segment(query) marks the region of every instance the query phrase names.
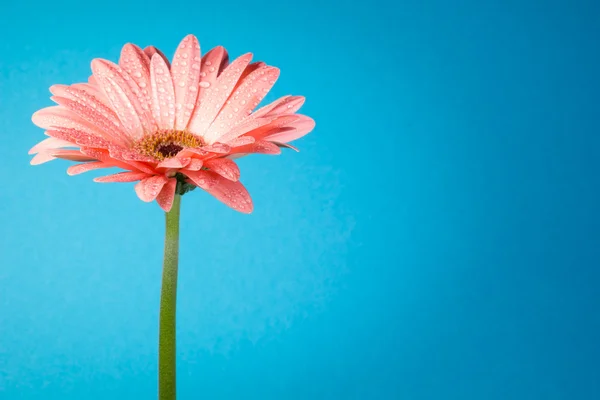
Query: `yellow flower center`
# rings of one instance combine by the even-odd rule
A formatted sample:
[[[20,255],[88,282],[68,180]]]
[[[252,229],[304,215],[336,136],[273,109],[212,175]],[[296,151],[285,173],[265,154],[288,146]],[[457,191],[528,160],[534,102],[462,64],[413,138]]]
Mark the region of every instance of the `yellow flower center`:
[[[144,137],[134,145],[134,149],[143,154],[152,157],[160,161],[173,157],[180,151],[186,148],[197,148],[202,147],[204,143],[201,138],[194,135],[187,131],[173,130],[160,130],[152,134]]]

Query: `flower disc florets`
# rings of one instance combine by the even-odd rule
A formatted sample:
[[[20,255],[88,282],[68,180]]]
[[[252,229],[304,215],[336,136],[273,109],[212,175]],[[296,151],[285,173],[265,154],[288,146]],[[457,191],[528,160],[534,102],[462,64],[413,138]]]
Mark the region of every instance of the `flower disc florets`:
[[[186,148],[198,148],[203,146],[204,144],[201,138],[187,131],[179,130],[160,130],[152,134],[145,136],[134,145],[135,150],[143,154],[154,158],[159,161],[173,157]]]

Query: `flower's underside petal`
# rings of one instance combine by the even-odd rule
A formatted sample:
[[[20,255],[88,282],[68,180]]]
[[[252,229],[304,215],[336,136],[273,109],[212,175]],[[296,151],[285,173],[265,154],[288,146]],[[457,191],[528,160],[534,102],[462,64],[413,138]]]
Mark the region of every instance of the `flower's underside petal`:
[[[129,172],[122,172],[106,176],[99,177],[93,178],[94,182],[105,183],[119,182],[120,183],[129,182],[133,182],[141,180],[150,176],[146,173],[138,172],[133,172],[127,171]]]
[[[173,83],[168,67],[161,56],[155,54],[152,58],[150,71],[151,73],[152,100],[152,110],[154,117],[158,124],[159,128],[164,129],[173,129],[175,120],[174,100],[175,98]]]
[[[229,65],[217,78],[214,84],[211,84],[204,94],[199,106],[196,109],[190,121],[189,130],[193,133],[203,137],[207,130],[223,107],[233,90],[244,70],[252,58],[252,54],[248,53],[238,58]]]
[[[188,157],[175,157],[164,160],[157,165],[157,168],[182,168],[186,166],[190,163],[190,158]]]
[[[67,170],[67,174],[72,176],[76,175],[93,170],[105,168],[110,168],[114,166],[98,161],[92,161],[94,162],[89,162],[81,164],[71,165]]]
[[[189,171],[186,174],[192,182],[209,193],[222,202],[234,209],[243,213],[249,213],[253,211],[253,206],[251,198],[248,192],[242,184],[238,181],[235,182],[227,179],[213,172],[201,170],[202,171]]]
[[[142,180],[137,184],[135,185],[135,189],[136,193],[141,200],[146,202],[150,202],[156,199],[163,187],[169,179],[163,175],[154,175],[156,176],[149,177]]]
[[[188,35],[183,40],[178,47],[174,57],[171,69],[171,73],[175,94],[175,129],[180,130],[184,130],[187,126],[195,107],[198,94],[201,68],[200,46],[198,40],[192,35]]]
[[[218,158],[206,161],[205,165],[212,171],[231,181],[238,181],[240,177],[240,172],[239,168],[237,164],[231,160],[226,158]]]
[[[156,198],[156,200],[159,205],[165,212],[169,212],[171,210],[174,199],[177,184],[177,180],[174,178],[170,178],[167,182],[162,188],[159,194]]]
[[[192,158],[189,163],[185,168],[185,170],[197,171],[201,169],[203,166],[203,160],[196,158]]]

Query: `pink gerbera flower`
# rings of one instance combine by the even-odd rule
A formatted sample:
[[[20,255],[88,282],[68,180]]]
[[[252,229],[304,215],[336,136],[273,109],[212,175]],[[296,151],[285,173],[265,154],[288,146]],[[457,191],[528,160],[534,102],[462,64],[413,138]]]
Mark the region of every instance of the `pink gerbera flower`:
[[[247,191],[239,181],[240,171],[233,159],[252,153],[279,154],[281,147],[293,147],[287,144],[311,131],[315,125],[313,119],[296,113],[305,100],[301,96],[286,96],[254,112],[257,106],[278,78],[279,70],[260,62],[251,63],[251,54],[244,55],[229,64],[226,51],[220,46],[201,57],[198,40],[190,34],[180,44],[175,54],[172,65],[158,49],[150,47],[143,50],[130,43],[123,47],[118,65],[103,59],[92,60],[92,74],[87,83],[51,86],[52,98],[58,105],[40,110],[33,115],[33,122],[44,129],[49,137],[32,148],[30,153],[37,153],[30,163],[38,164],[57,158],[81,162],[68,168],[67,172],[72,175],[95,169],[118,167],[125,171],[94,179],[98,182],[138,182],[135,187],[136,194],[145,202],[156,200],[166,213],[165,247],[160,307],[159,340],[159,400],[175,400],[176,396],[176,328],[176,302],[181,195],[199,186],[232,208],[245,213],[252,212],[252,201]]]
[[[253,112],[278,78],[279,70],[262,62],[251,63],[252,54],[248,53],[228,64],[228,54],[223,47],[216,47],[201,57],[199,42],[193,35],[189,35],[179,44],[171,65],[160,50],[150,46],[143,50],[130,43],[123,47],[118,65],[103,59],[94,59],[91,64],[92,74],[87,83],[51,86],[52,100],[59,105],[42,109],[33,115],[33,123],[44,129],[49,137],[32,148],[30,154],[37,153],[30,163],[39,164],[57,158],[81,162],[68,168],[68,174],[73,175],[96,169],[118,167],[124,172],[97,178],[97,182],[137,182],[135,190],[140,199],[147,202],[155,200],[167,212],[171,209],[175,194],[180,195],[198,186],[237,211],[248,213],[254,209],[250,196],[239,180],[241,172],[233,159],[252,153],[279,154],[281,147],[294,147],[285,144],[309,133],[316,126],[311,118],[296,113],[304,102],[302,96],[285,96]]]

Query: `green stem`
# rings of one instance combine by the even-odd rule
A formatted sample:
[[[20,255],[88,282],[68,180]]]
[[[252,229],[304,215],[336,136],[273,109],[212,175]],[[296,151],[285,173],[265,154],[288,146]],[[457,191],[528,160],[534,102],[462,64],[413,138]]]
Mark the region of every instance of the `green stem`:
[[[171,211],[166,214],[166,227],[162,284],[160,303],[159,342],[159,400],[176,400],[176,307],[178,264],[179,230],[179,224],[181,196],[176,193]]]

